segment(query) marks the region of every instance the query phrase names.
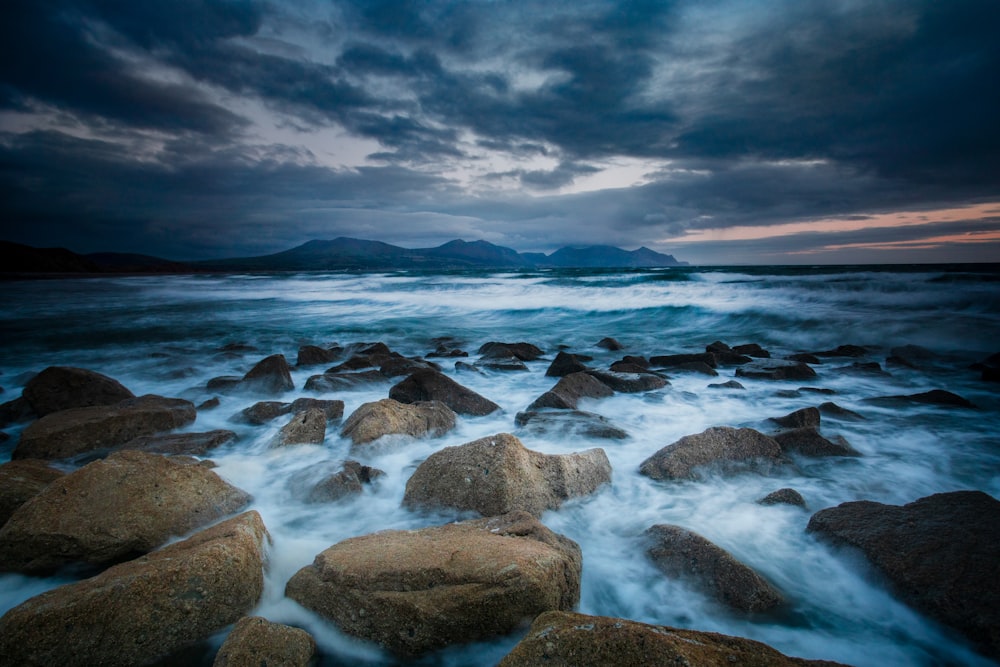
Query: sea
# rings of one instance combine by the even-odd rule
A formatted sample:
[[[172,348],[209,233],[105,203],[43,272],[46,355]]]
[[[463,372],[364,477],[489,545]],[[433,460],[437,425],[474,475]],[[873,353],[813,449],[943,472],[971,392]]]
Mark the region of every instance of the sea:
[[[218,475],[251,493],[272,537],[263,598],[252,613],[306,629],[317,639],[324,665],[396,665],[377,647],[344,635],[335,626],[283,596],[286,581],[324,549],[346,538],[389,529],[415,529],[465,518],[446,512],[415,511],[401,507],[405,482],[423,460],[437,450],[498,433],[514,433],[530,449],[558,455],[601,446],[613,465],[612,483],[541,516],[543,524],[579,543],[584,557],[579,612],[752,638],[793,656],[865,666],[993,665],[954,632],[901,602],[864,559],[805,532],[811,514],[856,499],[901,505],[938,492],[973,488],[1000,497],[1000,384],[984,381],[973,365],[1000,351],[1000,265],[922,265],[918,266],[680,267],[654,269],[172,275],[10,280],[0,283],[0,399],[15,399],[31,375],[53,364],[90,368],[117,379],[135,393],[187,398],[196,404],[217,396],[220,407],[202,412],[185,431],[234,430],[239,439],[212,452]],[[286,417],[260,427],[233,421],[243,408],[271,396],[214,393],[205,388],[210,377],[243,374],[263,357],[280,352],[293,364],[300,346],[382,342],[407,357],[433,352],[441,337],[470,356],[434,359],[448,376],[502,406],[486,417],[460,417],[456,428],[442,437],[399,442],[360,456],[332,424],[322,445],[271,446]],[[579,407],[603,416],[630,435],[623,441],[521,431],[514,416],[557,382],[544,373],[559,350],[591,356],[590,367],[605,368],[625,355],[651,356],[702,351],[716,340],[732,345],[758,343],[776,358],[850,344],[868,348],[864,359],[825,357],[810,382],[736,379],[736,367],[720,367],[718,376],[668,371],[670,386],[650,392],[584,400]],[[851,458],[803,458],[770,470],[684,481],[655,481],[638,473],[641,461],[680,438],[718,425],[774,430],[770,419],[828,400],[865,418],[857,421],[824,417],[821,429],[826,437],[843,436],[862,456]],[[748,616],[729,611],[691,583],[662,575],[645,554],[641,535],[650,525],[677,524],[701,534],[759,572],[782,592],[789,603],[779,614]],[[387,473],[358,496],[325,504],[305,504],[301,488],[358,457]],[[546,352],[523,372],[456,368],[456,361],[475,364],[480,346],[491,341],[532,343]],[[524,630],[490,641],[450,647],[412,665],[495,665],[523,636]],[[349,391],[306,392],[305,381],[324,367],[292,368],[296,389],[282,400],[305,396],[342,399],[346,417],[364,403],[383,399],[399,377]],[[72,581],[69,574],[44,579],[4,573],[0,578],[0,614],[44,590]],[[871,398],[923,392],[942,388],[974,402],[978,409],[872,403]],[[808,507],[758,505],[759,498],[786,486],[801,492]],[[915,368],[886,362],[895,348],[910,345],[927,350]],[[187,659],[207,665],[226,635],[223,630]],[[0,462],[8,460],[23,425],[5,429],[11,438],[0,446]],[[612,352],[596,344],[609,336],[624,347]],[[744,390],[708,387],[735,378]],[[855,367],[856,361],[877,362],[879,369]]]

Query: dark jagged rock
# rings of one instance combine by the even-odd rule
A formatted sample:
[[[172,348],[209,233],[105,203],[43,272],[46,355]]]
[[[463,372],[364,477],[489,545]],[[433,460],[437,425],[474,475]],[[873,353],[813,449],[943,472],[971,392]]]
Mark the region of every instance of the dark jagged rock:
[[[327,419],[325,411],[315,408],[309,408],[294,414],[292,418],[277,434],[274,445],[281,446],[304,444],[322,444],[325,438]]]
[[[618,351],[624,349],[624,346],[617,340],[611,337],[604,337],[596,345],[601,348],[611,351]]]
[[[758,344],[754,343],[733,346],[732,351],[738,354],[758,358],[770,358],[770,353]]]
[[[547,455],[525,448],[518,438],[510,434],[501,433],[457,446],[448,447],[431,454],[417,469],[407,482],[403,502],[404,506],[415,508],[452,508],[462,511],[474,511],[484,516],[493,516],[516,510],[523,510],[537,516],[546,510],[559,508],[567,499],[588,495],[611,480],[611,467],[604,450],[597,448],[567,455]]]
[[[717,351],[713,353],[718,365],[729,366],[741,365],[753,362],[752,356],[738,353],[734,351]]]
[[[0,620],[0,653],[6,665],[102,665],[120,667],[151,663],[183,647],[207,639],[248,612],[258,603],[263,589],[264,541],[268,535],[258,512],[251,511],[206,529],[189,538],[132,561],[118,565],[94,577],[47,591],[10,610]]]
[[[587,373],[580,372],[568,375],[560,379],[552,389],[546,392],[532,403],[526,410],[531,411],[545,408],[564,409],[576,409],[580,400],[584,398],[592,398],[597,399],[612,396],[615,392],[602,382]]]
[[[505,358],[490,359],[478,362],[474,365],[478,368],[495,371],[506,372],[525,372],[529,370],[527,366],[520,360],[512,356]]]
[[[768,467],[784,461],[781,446],[772,438],[750,428],[712,427],[698,434],[685,436],[676,442],[663,448],[640,464],[640,473],[655,479],[696,479],[700,477],[703,468],[710,466],[726,472],[742,469]]]
[[[842,436],[838,436],[832,441],[822,436],[815,427],[802,427],[779,432],[772,436],[779,444],[783,451],[813,457],[836,456],[854,457],[861,456],[860,452],[851,447]]]
[[[713,369],[717,367],[717,363],[714,353],[695,353],[650,356],[649,361],[651,367],[666,368],[672,368],[679,367],[694,362],[698,362],[706,365]]]
[[[328,364],[334,362],[344,351],[340,348],[328,349],[313,345],[305,345],[300,347],[297,354],[296,367],[302,367]]]
[[[836,348],[824,351],[814,352],[815,356],[824,357],[862,357],[868,355],[868,349],[862,346],[847,344],[841,345]]]
[[[551,531],[525,512],[515,512],[507,515],[416,530],[388,531],[347,539],[324,551],[289,580],[285,595],[333,622],[347,634],[373,641],[400,657],[411,658],[454,644],[484,640],[513,632],[528,619],[550,609],[572,609],[578,602],[582,553],[576,543]]]
[[[862,421],[866,418],[858,413],[842,407],[832,402],[823,402],[818,408],[821,414],[838,419],[852,421]]]
[[[136,451],[122,451],[87,465],[51,483],[28,503],[17,510],[0,531],[0,570],[39,574],[49,573],[64,565],[80,563],[96,567],[105,567],[151,551],[169,539],[239,510],[252,499],[247,493],[227,483],[205,467],[182,460]]]
[[[40,417],[66,409],[117,404],[125,400],[136,397],[133,393],[116,380],[97,372],[81,368],[54,366],[41,371],[25,385],[22,396],[30,405],[35,414]]]
[[[547,611],[536,618],[522,641],[496,667],[577,667],[584,666],[646,667],[652,665],[670,665],[704,667],[729,667],[741,665],[751,667],[846,667],[837,663],[788,657],[765,644],[753,640],[713,633],[651,625],[629,620],[558,611]]]
[[[544,355],[544,351],[532,344],[525,342],[511,343],[493,342],[489,342],[482,345],[479,349],[477,353],[484,358],[505,358],[510,356],[514,356],[522,361],[533,361]]]
[[[558,435],[564,437],[576,436],[599,439],[625,439],[629,437],[627,432],[611,423],[608,419],[598,414],[573,409],[560,409],[556,410],[526,411],[517,413],[514,424],[532,434]]]
[[[775,380],[806,380],[816,377],[816,372],[807,364],[800,362],[772,359],[765,361],[760,361],[745,365],[736,370],[736,376],[754,379]]]
[[[837,543],[859,548],[873,566],[889,579],[895,592],[906,602],[935,619],[958,630],[994,659],[1000,658],[1000,579],[997,565],[1000,561],[1000,501],[980,491],[957,491],[929,496],[903,506],[887,505],[869,501],[850,502],[819,511],[810,520],[807,530]]]
[[[890,351],[890,355],[886,360],[886,364],[918,369],[923,367],[937,359],[937,355],[933,352],[920,346],[914,345],[902,345],[904,346],[893,347]]]
[[[723,352],[727,352],[731,351],[731,347],[727,344],[721,341],[717,340],[706,346],[706,352],[712,353]]]
[[[587,371],[588,367],[576,355],[560,351],[555,358],[546,371],[545,375],[551,377],[562,377],[570,374],[570,373]]]
[[[916,394],[879,397],[865,400],[873,404],[890,406],[911,403],[934,405],[945,407],[955,407],[972,409],[976,408],[975,404],[960,396],[945,390],[936,389]]]
[[[319,482],[311,489],[304,501],[311,503],[317,503],[332,502],[348,496],[362,493],[364,485],[370,484],[376,479],[385,475],[384,471],[368,466],[352,460],[346,460],[343,465],[342,469]]]
[[[658,375],[650,373],[629,373],[609,371],[592,370],[587,372],[592,376],[615,391],[625,393],[635,393],[655,390],[670,385],[667,380]]]
[[[791,505],[806,508],[806,504],[804,499],[800,493],[793,489],[789,488],[783,488],[770,493],[756,502],[759,504],[767,506],[781,504]]]
[[[97,450],[114,448],[136,438],[184,426],[194,421],[197,416],[193,404],[186,400],[147,395],[108,406],[94,406],[65,410],[47,415],[28,425],[22,433],[20,441],[12,454],[13,459],[28,458],[57,459],[72,457]]]
[[[236,419],[254,425],[263,425],[273,420],[278,417],[289,413],[291,409],[291,404],[286,402],[274,401],[261,401],[242,410]]]
[[[237,436],[233,431],[220,429],[206,432],[151,435],[135,438],[116,448],[118,450],[137,450],[152,453],[175,455],[205,456],[210,451],[220,446],[235,441]]]
[[[497,404],[458,383],[441,373],[433,370],[421,370],[415,372],[390,389],[389,397],[402,403],[413,403],[431,401],[440,401],[457,413],[478,416],[489,414],[501,408]]]
[[[379,401],[362,404],[348,417],[341,430],[341,436],[351,439],[354,448],[377,440],[387,435],[401,435],[417,438],[425,436],[436,437],[443,435],[455,427],[457,420],[455,412],[441,401],[402,403],[390,397]]]
[[[45,489],[52,482],[66,475],[62,471],[49,467],[44,461],[32,459],[12,461],[0,465],[0,529],[19,507]]]
[[[648,370],[648,363],[644,365],[629,362],[617,361],[611,364],[609,368],[610,372],[625,373],[647,373],[665,377],[660,373]]]
[[[211,667],[311,667],[317,656],[317,645],[312,636],[305,630],[273,622],[261,617],[247,617],[240,618],[221,646]]]
[[[284,356],[280,354],[276,354],[267,357],[259,362],[247,373],[242,377],[241,388],[256,392],[272,394],[280,394],[294,389],[294,383],[291,377],[289,366]]]
[[[647,553],[660,570],[670,577],[685,579],[731,608],[746,613],[756,613],[770,610],[783,603],[783,598],[777,590],[753,570],[735,558],[725,550],[698,534],[679,526],[662,524],[653,526],[646,531],[645,536],[648,542]]]
[[[788,428],[817,427],[820,425],[821,417],[819,409],[814,407],[808,407],[793,412],[782,417],[771,418],[772,421],[783,427]]]

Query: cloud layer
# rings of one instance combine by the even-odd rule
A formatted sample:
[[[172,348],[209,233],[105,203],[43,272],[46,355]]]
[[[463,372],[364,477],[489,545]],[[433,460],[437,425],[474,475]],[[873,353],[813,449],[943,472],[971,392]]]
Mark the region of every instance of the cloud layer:
[[[422,246],[460,237],[482,238],[524,250],[549,250],[566,243],[645,245],[703,262],[900,260],[941,261],[996,258],[1000,223],[981,204],[1000,201],[1000,5],[990,0],[852,2],[741,2],[737,0],[628,2],[516,3],[410,1],[304,2],[181,0],[141,3],[113,0],[8,1],[0,22],[0,218],[4,238],[37,245],[147,252],[181,259],[272,252],[315,238],[354,236]],[[740,242],[725,239],[728,228],[773,228],[813,220],[813,230]],[[965,206],[976,234],[934,216],[934,211]],[[878,213],[926,214],[912,225],[880,226]],[[828,221],[866,215],[873,227],[845,232]]]

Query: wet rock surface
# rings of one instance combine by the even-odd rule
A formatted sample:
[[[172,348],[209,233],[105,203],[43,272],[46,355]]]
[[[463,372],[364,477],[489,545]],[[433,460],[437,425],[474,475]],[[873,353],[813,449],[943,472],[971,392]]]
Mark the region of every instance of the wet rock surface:
[[[732,472],[750,469],[763,469],[784,462],[781,446],[772,438],[751,428],[713,427],[701,433],[686,436],[655,453],[640,465],[640,473],[655,479],[697,479],[706,467],[727,472]]]
[[[456,382],[442,373],[432,370],[421,370],[412,374],[390,389],[389,397],[402,403],[412,403],[432,401],[440,401],[459,414],[476,415],[485,415],[499,410],[500,406],[486,398]]]
[[[220,648],[213,663],[213,667],[308,667],[313,664],[317,655],[317,646],[312,636],[304,630],[279,623],[274,623],[262,617],[250,616],[240,618]]]
[[[440,401],[432,401],[412,403],[403,403],[388,397],[379,401],[362,404],[346,420],[341,431],[341,435],[350,439],[355,447],[369,443],[388,435],[403,435],[415,438],[441,436],[455,427],[457,417],[453,410]]]
[[[66,474],[64,472],[50,467],[44,460],[26,459],[0,464],[0,529],[5,524],[15,511],[43,490],[52,482]]]
[[[74,408],[104,405],[113,405],[136,396],[118,381],[95,371],[80,368],[61,366],[53,366],[45,369],[32,378],[25,386],[22,395],[37,416],[41,417],[58,411]]]
[[[446,646],[506,635],[547,609],[571,609],[578,602],[581,559],[579,547],[569,539],[552,532],[525,512],[517,512],[501,516],[410,531],[385,531],[345,540],[320,553],[312,564],[299,570],[286,585],[287,596],[335,623],[343,632],[374,642],[400,657],[415,657]]]

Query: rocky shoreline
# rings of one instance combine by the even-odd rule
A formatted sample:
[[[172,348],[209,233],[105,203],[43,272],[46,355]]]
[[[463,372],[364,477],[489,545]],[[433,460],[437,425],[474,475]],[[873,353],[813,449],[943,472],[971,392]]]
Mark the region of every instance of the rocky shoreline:
[[[612,467],[602,447],[553,456],[532,450],[511,432],[439,449],[418,464],[407,479],[393,479],[365,463],[367,456],[451,433],[463,419],[496,413],[501,406],[453,379],[443,364],[465,373],[530,372],[526,363],[551,360],[545,373],[554,384],[511,420],[522,432],[618,441],[630,436],[604,415],[582,410],[614,395],[655,392],[680,373],[734,378],[708,386],[715,391],[743,391],[741,381],[767,381],[810,404],[785,415],[769,415],[754,427],[724,422],[653,451],[637,470],[654,484],[668,485],[720,475],[766,475],[803,458],[862,456],[836,431],[836,422],[866,419],[830,400],[813,366],[835,364],[834,373],[862,375],[885,372],[867,348],[851,345],[775,358],[758,344],[709,343],[704,351],[624,356],[604,368],[592,367],[593,357],[564,350],[547,352],[527,342],[486,342],[471,354],[444,337],[425,356],[403,356],[385,344],[302,345],[294,368],[332,365],[304,382],[310,396],[298,396],[290,365],[280,353],[264,357],[244,374],[204,379],[206,393],[246,398],[232,422],[259,428],[282,420],[271,447],[321,445],[332,431],[350,442],[351,460],[302,492],[305,503],[343,502],[374,484],[405,485],[402,507],[413,512],[442,512],[463,520],[416,530],[375,532],[334,543],[288,581],[284,593],[349,635],[375,643],[401,660],[411,660],[446,647],[531,630],[501,664],[733,664],[834,664],[787,657],[756,641],[576,613],[585,560],[576,542],[547,528],[541,520],[571,499],[584,499],[613,485]],[[249,495],[213,473],[212,450],[241,446],[237,434],[230,430],[192,431],[199,413],[218,408],[218,398],[198,404],[181,398],[133,394],[123,384],[94,370],[53,366],[28,379],[20,396],[0,405],[0,426],[21,425],[8,462],[0,465],[0,571],[33,575],[70,574],[79,580],[29,599],[0,617],[0,664],[142,664],[163,658],[233,627],[214,664],[235,665],[263,659],[305,665],[318,659],[316,643],[306,632],[251,615],[261,596],[270,536]],[[855,549],[886,581],[890,591],[916,610],[962,634],[982,655],[1000,659],[1000,501],[982,492],[945,490],[900,507],[862,500],[814,512],[807,529],[834,550]],[[664,576],[686,581],[735,613],[766,619],[787,604],[785,592],[691,527],[656,523],[634,539]],[[914,394],[869,397],[877,406],[931,405],[974,413],[978,408],[960,395],[938,389]],[[909,346],[894,349],[884,363],[911,367],[936,362],[933,352]],[[362,404],[344,419],[345,402],[332,396],[360,388],[384,387],[386,398]],[[760,499],[760,503],[806,507],[799,492],[784,487]],[[978,367],[984,382],[996,380],[1000,354]],[[596,346],[614,352],[623,346],[608,337]],[[812,383],[790,390],[787,382]]]

